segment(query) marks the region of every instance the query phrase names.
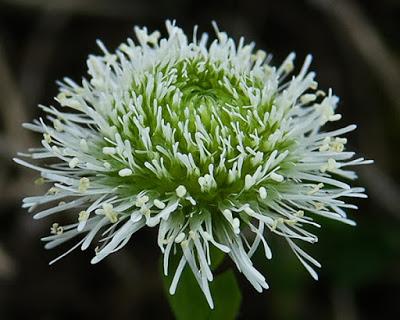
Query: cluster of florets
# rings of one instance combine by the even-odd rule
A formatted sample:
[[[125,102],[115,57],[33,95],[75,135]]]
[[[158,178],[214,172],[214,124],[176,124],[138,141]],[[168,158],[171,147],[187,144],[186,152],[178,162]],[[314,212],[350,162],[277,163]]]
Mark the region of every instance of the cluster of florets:
[[[43,218],[65,211],[74,221],[69,225],[52,224],[50,236],[43,238],[47,248],[53,248],[73,238],[80,238],[70,251],[80,246],[84,251],[96,238],[100,238],[92,263],[96,263],[126,245],[134,233],[145,226],[158,228],[158,244],[164,256],[164,272],[168,274],[168,263],[170,254],[182,255],[169,292],[174,293],[183,269],[188,263],[211,307],[213,303],[208,283],[214,278],[211,270],[210,245],[230,256],[238,268],[259,292],[268,287],[265,278],[253,265],[251,257],[260,245],[264,248],[266,258],[272,258],[265,236],[273,234],[283,237],[313,277],[318,278],[312,267],[320,264],[296,245],[294,240],[316,243],[317,237],[305,229],[307,225],[316,225],[311,216],[318,215],[352,224],[343,210],[356,207],[343,201],[347,197],[364,197],[363,188],[353,188],[341,181],[341,177],[354,179],[356,174],[345,167],[366,163],[363,159],[352,160],[354,153],[346,151],[344,134],[355,129],[354,124],[328,133],[320,128],[326,123],[339,120],[341,116],[335,113],[338,98],[329,90],[328,95],[318,89],[313,72],[307,72],[312,58],[308,55],[299,73],[286,81],[293,68],[294,54],[290,54],[279,68],[271,67],[269,56],[263,51],[254,51],[254,44],[245,44],[243,37],[237,43],[216,28],[216,38],[208,45],[207,33],[197,37],[196,27],[191,41],[174,23],[166,22],[168,37],[161,39],[159,32],[148,33],[146,28],[135,28],[138,44],[129,39],[112,54],[99,42],[103,55],[89,57],[87,61],[89,78],[78,84],[67,78],[60,85],[60,92],[56,99],[61,108],[40,106],[48,115],[46,122],[41,119],[25,127],[43,134],[42,147],[31,149],[27,156],[41,161],[41,167],[16,158],[18,163],[40,171],[40,183],[48,183],[52,186],[45,195],[25,198],[23,206],[32,210],[54,203],[35,214],[34,218]]]

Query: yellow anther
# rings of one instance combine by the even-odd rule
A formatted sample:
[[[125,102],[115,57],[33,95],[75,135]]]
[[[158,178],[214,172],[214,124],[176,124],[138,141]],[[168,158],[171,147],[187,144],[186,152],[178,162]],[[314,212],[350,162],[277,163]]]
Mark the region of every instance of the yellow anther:
[[[318,87],[318,82],[316,81],[312,81],[309,87],[310,88],[313,90],[316,90]]]
[[[56,131],[61,132],[64,130],[64,126],[63,125],[59,119],[55,119],[53,122],[53,125],[56,130]]]
[[[69,166],[71,169],[76,167],[79,163],[79,159],[75,157],[71,159],[69,163]]]
[[[189,244],[189,241],[185,239],[186,240],[181,241],[181,243],[180,243],[183,248],[187,248]]]
[[[347,139],[343,138],[337,138],[331,143],[330,147],[332,151],[338,152],[342,152],[344,150],[344,146],[347,142]]]
[[[190,230],[189,233],[189,237],[193,239],[195,239],[197,235],[196,234],[193,230]]]
[[[262,50],[257,50],[256,53],[251,55],[251,59],[253,63],[254,62],[258,60],[263,61],[266,57],[266,52]]]
[[[319,149],[319,151],[328,151],[341,152],[344,150],[344,146],[347,142],[347,139],[345,138],[335,138],[334,140],[329,137],[326,137],[323,141],[323,143]]]
[[[315,94],[305,94],[300,97],[300,100],[302,104],[306,104],[312,102],[317,98]]]
[[[298,210],[300,211],[297,211],[294,215],[298,217],[303,217],[304,215],[304,211],[302,210]]]
[[[80,212],[78,217],[78,221],[80,222],[87,221],[89,217],[90,214],[86,211],[85,212],[84,210]]]
[[[328,160],[328,170],[332,170],[331,171],[336,169],[337,167],[337,163],[335,159],[331,158],[329,159]]]
[[[321,147],[320,146],[319,151],[323,152],[324,151],[328,151],[330,147],[331,138],[330,137],[326,137],[323,141]]]
[[[329,158],[326,164],[325,164],[320,167],[320,171],[323,173],[327,171],[334,171],[338,166],[336,160]]]
[[[324,185],[323,183],[319,183],[319,184],[313,186],[313,188],[306,194],[311,195],[312,195],[316,193],[321,189],[325,186]]]
[[[294,218],[296,219],[285,219],[284,221],[286,224],[291,225],[291,226],[296,224],[298,220],[299,219]]]
[[[342,143],[334,142],[331,145],[331,150],[337,152],[342,152],[344,149],[344,145]]]
[[[83,193],[87,191],[87,190],[90,186],[90,180],[86,177],[84,177],[80,179],[79,184],[78,190]]]
[[[325,99],[322,103],[317,106],[317,107],[321,113],[323,123],[325,123],[329,121],[336,121],[341,119],[341,114],[335,114],[333,106]]]
[[[325,209],[325,208],[324,204],[319,202],[316,202],[315,201],[314,206],[316,210],[321,210]]]
[[[148,207],[144,206],[140,208],[140,212],[146,216],[147,216],[149,217],[151,213],[151,211]]]
[[[45,141],[49,144],[52,142],[52,139],[50,134],[46,133],[44,133],[43,136]]]
[[[115,223],[118,221],[118,217],[117,213],[113,210],[113,205],[109,203],[104,203],[103,206],[103,214],[108,218],[111,223]]]
[[[292,60],[288,60],[283,66],[283,70],[284,69],[286,73],[290,73],[294,68],[294,64]]]
[[[50,229],[51,234],[58,235],[59,235],[63,234],[64,230],[64,228],[57,223],[53,223],[52,227]]]
[[[60,191],[59,189],[55,187],[51,187],[47,192],[47,195],[55,195],[59,193]]]
[[[339,137],[335,138],[335,141],[339,143],[346,144],[347,142],[347,138],[342,138]]]
[[[42,177],[40,177],[38,178],[34,181],[35,186],[36,185],[43,185],[45,183],[45,179]]]
[[[135,203],[136,206],[140,208],[144,206],[149,200],[149,197],[145,195],[143,196],[142,196],[138,198],[137,199]]]
[[[277,226],[283,224],[285,220],[282,218],[279,218],[275,219],[272,225],[271,229],[272,231],[276,230]]]

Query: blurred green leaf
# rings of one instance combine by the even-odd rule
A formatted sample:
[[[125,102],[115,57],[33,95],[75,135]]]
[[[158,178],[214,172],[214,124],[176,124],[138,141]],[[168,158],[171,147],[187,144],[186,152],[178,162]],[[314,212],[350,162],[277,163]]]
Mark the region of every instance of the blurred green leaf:
[[[173,278],[173,273],[164,278],[164,286],[172,310],[177,320],[186,320],[221,319],[228,320],[237,318],[241,302],[241,294],[236,279],[232,270],[228,270],[217,276],[213,280],[210,285],[211,292],[215,306],[213,311],[211,310],[199,286],[194,277],[190,268],[186,266],[181,276],[175,295],[170,295],[168,291]],[[222,261],[223,256],[218,258]]]
[[[164,278],[164,283],[168,300],[176,319],[181,320],[189,319],[196,320],[209,319],[210,309],[201,290],[198,285],[190,269],[186,266],[180,278],[176,292],[173,296],[169,294],[169,288],[173,278],[173,274]]]
[[[211,269],[214,270],[216,270],[222,263],[225,257],[225,253],[213,246],[210,246],[211,265]]]
[[[225,319],[227,320],[232,319],[236,319],[239,312],[242,297],[241,296],[240,287],[239,289],[233,270],[228,270],[223,273],[216,277],[216,278],[211,285],[212,293],[214,298],[215,308],[210,315],[210,319]]]

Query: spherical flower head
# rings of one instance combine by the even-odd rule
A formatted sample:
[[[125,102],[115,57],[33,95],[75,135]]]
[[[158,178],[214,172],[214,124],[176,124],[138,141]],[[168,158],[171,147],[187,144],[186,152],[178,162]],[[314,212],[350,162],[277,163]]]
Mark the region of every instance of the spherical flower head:
[[[186,265],[190,267],[209,304],[214,306],[208,284],[213,280],[210,250],[212,245],[229,256],[258,292],[268,288],[265,278],[253,265],[251,258],[259,246],[263,247],[267,259],[273,256],[265,236],[274,234],[283,237],[311,275],[317,279],[313,266],[321,266],[295,243],[301,241],[314,243],[318,238],[308,231],[309,225],[317,226],[312,217],[321,216],[351,224],[344,209],[356,207],[344,201],[349,197],[365,197],[363,188],[353,188],[340,180],[357,178],[355,174],[346,167],[368,163],[362,159],[352,159],[355,153],[345,151],[346,138],[342,136],[355,128],[354,124],[331,132],[321,129],[326,123],[340,120],[341,116],[334,112],[339,99],[329,90],[327,94],[317,89],[314,72],[307,72],[312,58],[307,56],[298,74],[287,80],[294,67],[293,53],[278,67],[270,66],[270,58],[263,50],[254,51],[254,44],[245,44],[243,37],[237,43],[215,27],[216,39],[209,44],[207,33],[198,37],[196,27],[191,41],[173,22],[166,21],[168,36],[161,39],[158,31],[149,34],[146,28],[135,28],[137,43],[130,39],[111,54],[100,41],[101,56],[89,56],[87,61],[89,77],[78,84],[67,78],[60,85],[60,92],[56,98],[59,107],[40,106],[47,114],[47,120],[40,119],[24,126],[43,135],[42,147],[33,149],[26,156],[42,161],[40,167],[16,158],[18,163],[39,171],[41,175],[40,182],[52,184],[46,195],[25,198],[23,206],[31,211],[39,209],[33,218],[42,218],[65,211],[74,220],[68,225],[53,224],[49,235],[43,239],[49,249],[75,238],[80,239],[68,252],[80,246],[85,251],[96,238],[100,240],[91,263],[96,263],[125,246],[135,232],[145,227],[158,229],[158,244],[164,256],[164,271],[167,275],[170,254],[181,256],[170,289],[171,295],[175,292],[181,274]]]

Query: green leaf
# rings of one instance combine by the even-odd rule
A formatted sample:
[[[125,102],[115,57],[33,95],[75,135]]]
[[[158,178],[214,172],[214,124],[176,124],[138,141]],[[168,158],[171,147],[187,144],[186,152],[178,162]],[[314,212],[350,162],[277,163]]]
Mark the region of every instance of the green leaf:
[[[225,253],[213,246],[210,246],[211,265],[211,269],[214,270],[216,270],[222,263],[225,257]]]
[[[193,320],[216,319],[221,319],[228,320],[237,318],[241,302],[241,294],[235,277],[233,272],[229,270],[215,277],[210,286],[211,292],[215,306],[214,310],[210,309],[204,295],[194,277],[190,268],[187,265],[181,276],[175,295],[170,295],[168,291],[173,277],[173,272],[168,277],[164,277],[164,286],[172,310],[177,320],[184,320],[188,319]]]
[[[209,319],[236,319],[239,312],[242,297],[241,296],[240,287],[239,289],[233,270],[228,270],[223,273],[217,276],[211,285],[211,288],[214,300],[215,305],[215,309],[211,313]]]

